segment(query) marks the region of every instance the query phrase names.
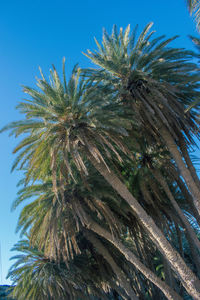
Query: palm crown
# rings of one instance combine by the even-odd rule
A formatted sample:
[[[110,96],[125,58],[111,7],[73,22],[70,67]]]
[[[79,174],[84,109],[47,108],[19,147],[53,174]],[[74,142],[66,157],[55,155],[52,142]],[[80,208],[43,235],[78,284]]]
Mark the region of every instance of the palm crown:
[[[63,69],[63,83],[54,68],[51,72],[51,81],[47,82],[42,73],[42,79],[37,81],[39,90],[25,87],[24,91],[31,97],[19,104],[18,108],[26,117],[25,121],[11,123],[3,129],[11,129],[11,133],[16,135],[25,134],[21,142],[13,151],[19,153],[13,167],[25,169],[26,179],[25,184],[38,180],[46,184],[50,178],[49,184],[37,187],[40,197],[24,209],[20,219],[20,224],[25,231],[31,226],[31,239],[34,244],[39,243],[39,247],[47,253],[49,257],[57,257],[45,249],[52,248],[57,252],[62,249],[62,258],[71,251],[70,255],[79,253],[76,238],[80,226],[87,227],[86,232],[92,232],[105,239],[116,248],[148,279],[151,273],[151,281],[155,284],[171,299],[178,296],[139,261],[132,251],[127,249],[117,235],[109,233],[118,230],[116,223],[117,217],[121,218],[119,223],[134,227],[133,218],[144,228],[153,242],[173,266],[183,285],[192,296],[199,297],[198,280],[163,234],[169,227],[168,220],[162,223],[163,227],[161,231],[146,210],[148,206],[141,195],[135,198],[131,189],[124,184],[124,178],[120,175],[118,162],[129,161],[128,154],[134,159],[132,140],[143,135],[149,149],[158,146],[168,151],[170,161],[173,154],[175,170],[179,157],[175,161],[175,154],[182,152],[185,160],[181,163],[190,165],[184,169],[181,164],[177,165],[184,171],[192,168],[187,153],[187,145],[193,142],[193,134],[196,129],[196,117],[194,112],[185,114],[186,105],[190,103],[197,93],[199,77],[196,73],[196,65],[190,61],[194,53],[179,49],[168,48],[168,44],[172,39],[164,41],[160,38],[153,39],[149,24],[134,44],[135,33],[130,37],[128,28],[118,34],[115,27],[111,36],[105,33],[102,47],[98,43],[99,53],[89,54],[93,61],[99,65],[101,69],[82,72],[76,67],[67,83]],[[117,209],[110,209],[110,205],[91,196],[83,196],[81,189],[71,189],[70,175],[76,180],[74,168],[78,169],[82,181],[87,187],[89,179],[85,182],[85,174],[89,174],[91,163],[119,195],[125,200],[130,212],[124,211],[117,213]],[[158,203],[163,198],[170,200],[177,207],[176,212],[180,210],[170,190],[172,181],[167,182],[147,163],[148,181],[154,177],[154,183],[159,184],[159,194],[156,188],[149,190],[149,195],[155,197]],[[185,176],[184,178],[197,204],[199,199],[198,179]],[[19,201],[26,197],[34,194],[36,185],[24,190]],[[79,75],[91,75],[86,80]],[[100,226],[100,215],[105,225]],[[169,219],[169,212],[163,214]],[[134,166],[131,161],[131,172]],[[113,165],[118,173],[113,171]],[[173,222],[177,219],[173,215]],[[156,212],[160,213],[158,206]],[[131,137],[127,138],[129,132]]]
[[[92,219],[100,224],[104,222],[104,227],[109,229],[112,233],[118,235],[122,226],[119,221],[116,212],[120,205],[120,199],[113,192],[109,186],[105,185],[105,183],[100,177],[99,183],[94,186],[94,180],[88,178],[87,187],[82,184],[79,177],[79,183],[75,183],[71,180],[63,187],[59,187],[56,198],[53,188],[51,177],[44,182],[25,187],[20,190],[17,198],[13,204],[13,209],[26,200],[32,198],[36,199],[24,207],[20,215],[17,228],[18,232],[20,230],[22,235],[29,231],[30,241],[33,245],[37,242],[38,248],[43,250],[47,257],[51,257],[58,261],[61,260],[67,262],[74,258],[74,254],[79,254],[80,250],[78,246],[77,238],[83,227],[88,227]],[[104,191],[101,190],[101,184],[104,184]],[[112,211],[112,207],[115,207],[115,211]]]
[[[184,109],[194,100],[198,93],[197,90],[199,86],[199,76],[197,73],[197,66],[190,61],[194,54],[190,51],[182,49],[168,47],[168,44],[177,37],[165,40],[163,36],[152,39],[154,31],[150,31],[152,24],[151,22],[144,29],[136,41],[137,26],[130,35],[130,26],[123,32],[121,28],[119,33],[114,25],[111,36],[104,30],[102,46],[96,41],[98,51],[92,52],[88,50],[88,54],[86,54],[100,69],[91,69],[85,70],[85,73],[96,80],[103,81],[106,85],[111,84],[115,87],[114,91],[118,92],[120,97],[124,103],[131,103],[135,112],[140,111],[139,115],[137,115],[138,121],[142,118],[143,125],[149,123],[149,127],[156,131],[158,126],[158,118],[169,128],[172,134],[176,127],[183,129],[186,134],[189,135],[188,128],[192,128],[197,129],[194,123],[195,115],[185,114]]]
[[[80,77],[80,70],[75,68],[70,79],[66,84],[65,71],[63,71],[63,83],[61,82],[55,69],[51,73],[51,83],[47,82],[42,73],[42,79],[37,81],[39,91],[28,87],[24,87],[24,91],[32,98],[20,103],[17,108],[27,117],[24,121],[14,122],[3,128],[3,130],[11,129],[11,133],[17,136],[21,134],[27,134],[20,143],[14,150],[14,152],[21,151],[14,163],[13,168],[19,165],[21,169],[28,167],[27,180],[32,179],[44,178],[51,169],[54,176],[59,168],[65,173],[65,181],[67,173],[72,175],[69,159],[69,152],[79,170],[87,173],[87,169],[85,165],[84,161],[79,152],[79,147],[86,148],[98,160],[105,162],[99,150],[100,146],[108,156],[108,148],[116,154],[120,160],[120,157],[110,141],[112,141],[125,152],[125,148],[119,140],[127,134],[126,128],[130,128],[130,121],[120,111],[118,106],[111,99],[108,91],[100,88],[101,93],[99,93],[97,87],[94,88],[92,82],[89,83]],[[118,138],[114,138],[117,132]],[[116,116],[117,110],[119,115]]]
[[[61,300],[68,299],[94,299],[94,296],[103,298],[104,299],[110,299],[109,294],[111,287],[111,283],[113,280],[113,273],[109,265],[105,263],[100,267],[101,257],[95,253],[95,250],[87,247],[87,251],[83,251],[82,255],[79,255],[72,263],[67,266],[62,262],[59,263],[50,259],[44,255],[43,251],[39,250],[37,246],[31,247],[28,239],[20,241],[11,249],[22,253],[11,258],[16,260],[9,272],[8,276],[15,282],[17,283],[12,292],[12,296],[20,300],[25,299],[37,300],[48,299],[57,299]]]
[[[101,82],[106,86],[112,85],[113,89],[112,93],[117,95],[124,107],[130,107],[134,113],[133,117],[139,124],[141,135],[145,136],[149,144],[158,143],[167,147],[190,190],[193,196],[194,204],[200,214],[199,180],[192,165],[187,150],[187,145],[195,144],[194,135],[199,138],[199,134],[196,115],[196,111],[188,111],[187,107],[198,97],[199,77],[197,65],[190,60],[195,56],[191,51],[187,51],[183,49],[171,48],[167,45],[175,38],[163,40],[163,36],[152,39],[153,32],[149,32],[152,24],[148,24],[145,28],[136,41],[135,36],[136,28],[130,36],[130,29],[129,25],[123,33],[122,28],[118,34],[115,26],[110,36],[104,31],[102,46],[97,42],[98,50],[93,53],[89,51],[87,56],[101,69],[91,69],[85,70],[85,74],[91,78]],[[187,166],[183,163],[182,154],[186,162]],[[132,129],[132,135],[136,134]],[[190,169],[191,174],[189,173],[187,168]]]

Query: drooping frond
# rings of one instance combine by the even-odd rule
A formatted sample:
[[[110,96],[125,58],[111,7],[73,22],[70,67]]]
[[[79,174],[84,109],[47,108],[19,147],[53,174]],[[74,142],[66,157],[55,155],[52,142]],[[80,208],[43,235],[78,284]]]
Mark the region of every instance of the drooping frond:
[[[19,153],[13,165],[13,169],[17,167],[21,169],[27,169],[27,181],[32,180],[43,179],[51,173],[54,184],[54,190],[56,189],[55,178],[60,169],[67,174],[73,176],[72,169],[72,164],[77,166],[80,171],[87,174],[87,168],[85,164],[85,159],[80,152],[81,147],[89,150],[94,157],[105,163],[103,156],[110,151],[115,153],[120,160],[119,149],[123,152],[125,148],[120,140],[127,135],[127,129],[131,127],[132,120],[130,116],[125,116],[120,112],[120,108],[116,103],[114,95],[111,97],[109,92],[101,86],[89,81],[85,81],[80,75],[80,69],[76,66],[73,71],[70,79],[66,82],[65,74],[62,82],[55,68],[51,71],[51,82],[47,81],[42,73],[42,79],[37,79],[37,89],[24,87],[24,91],[28,96],[27,100],[20,103],[17,107],[25,117],[25,121],[13,122],[5,127],[0,131],[10,130],[10,134],[17,136],[24,134],[26,135],[14,150],[14,153]],[[113,138],[115,134],[119,135],[117,139]]]
[[[153,23],[149,23],[144,29],[141,34],[137,37],[137,28],[136,26],[131,34],[129,25],[123,33],[122,27],[118,33],[116,26],[113,27],[113,31],[111,35],[104,31],[103,36],[102,46],[97,42],[98,51],[91,52],[90,50],[85,55],[91,59],[94,64],[100,67],[100,70],[90,69],[86,69],[86,74],[94,75],[96,79],[114,80],[111,82],[116,85],[117,83],[116,79],[118,78],[125,79],[131,76],[132,78],[138,78],[150,75],[154,79],[161,81],[165,80],[172,83],[186,83],[189,78],[186,73],[196,66],[188,62],[192,56],[192,51],[187,51],[181,48],[170,48],[169,45],[177,36],[167,39],[163,36],[153,38],[155,31],[150,31]],[[175,72],[173,77],[173,71]],[[193,76],[195,80],[195,74]]]
[[[112,285],[113,275],[109,265],[100,267],[99,257],[91,252],[90,249],[85,250],[82,255],[76,258],[68,267],[62,262],[58,263],[50,259],[44,255],[43,251],[38,250],[37,246],[31,247],[28,240],[21,240],[12,249],[22,253],[11,258],[12,260],[16,260],[9,272],[8,276],[17,284],[12,291],[12,297],[22,300],[26,299],[29,300],[58,299],[62,300],[67,299],[71,300],[76,299],[94,299],[95,296],[106,300],[110,299],[109,294]]]
[[[124,106],[132,105],[133,118],[136,118],[139,126],[144,128],[143,134],[149,130],[148,137],[159,135],[158,129],[163,123],[177,141],[177,132],[181,130],[184,132],[190,142],[195,142],[192,138],[192,134],[197,132],[196,117],[196,112],[192,111],[185,113],[186,109],[199,97],[199,79],[200,79],[197,66],[191,59],[197,54],[181,48],[173,48],[168,45],[177,37],[166,39],[162,36],[153,38],[154,31],[150,31],[152,24],[151,22],[144,29],[137,39],[135,37],[137,28],[135,28],[132,35],[129,32],[129,26],[123,33],[122,29],[118,32],[115,26],[111,35],[104,31],[102,45],[100,50],[93,52],[89,51],[87,55],[93,63],[100,67],[100,69],[88,69],[84,71],[84,74],[96,80],[101,82],[106,86],[111,85],[115,87],[111,93],[118,93],[118,98],[123,102]],[[100,47],[98,42],[98,49]]]

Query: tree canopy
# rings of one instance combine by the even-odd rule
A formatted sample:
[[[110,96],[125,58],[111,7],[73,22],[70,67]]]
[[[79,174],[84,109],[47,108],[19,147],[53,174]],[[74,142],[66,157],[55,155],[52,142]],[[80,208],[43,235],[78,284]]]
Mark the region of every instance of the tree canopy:
[[[132,32],[129,25],[124,31],[114,26],[111,35],[104,31],[102,44],[96,41],[97,51],[89,52],[85,55],[95,64],[94,68],[82,69],[76,65],[69,79],[66,78],[64,60],[62,77],[54,67],[50,70],[50,80],[41,71],[41,78],[37,80],[35,88],[24,87],[27,98],[18,104],[17,108],[23,116],[22,120],[13,122],[5,126],[1,131],[9,130],[11,135],[22,138],[13,151],[17,155],[12,168],[21,170],[25,176],[19,183],[19,193],[13,204],[13,209],[28,199],[29,203],[24,206],[20,214],[17,228],[23,239],[14,246],[14,250],[23,253],[14,257],[15,261],[8,275],[16,284],[11,295],[17,299],[194,299],[200,299],[200,240],[200,183],[190,153],[197,145],[199,138],[199,102],[195,102],[199,96],[200,78],[199,66],[195,62],[197,53],[181,48],[173,48],[170,43],[176,38],[155,37],[155,32],[151,30],[152,24],[148,24],[138,36],[136,26]]]

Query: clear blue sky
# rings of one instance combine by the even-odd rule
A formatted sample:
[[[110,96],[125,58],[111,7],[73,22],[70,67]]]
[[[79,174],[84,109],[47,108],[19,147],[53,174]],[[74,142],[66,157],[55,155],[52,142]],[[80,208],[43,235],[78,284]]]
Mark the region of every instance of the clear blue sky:
[[[110,32],[113,24],[124,28],[130,23],[132,28],[138,23],[140,31],[148,22],[153,21],[157,36],[165,34],[169,37],[179,34],[180,38],[173,44],[181,47],[192,48],[192,44],[187,37],[188,34],[197,35],[194,23],[190,17],[186,7],[185,0],[145,0],[141,1],[131,0],[105,0],[97,1],[91,0],[77,1],[59,0],[55,1],[37,0],[9,0],[1,1],[0,8],[0,90],[1,108],[0,129],[9,122],[21,118],[14,108],[24,96],[21,88],[22,84],[33,86],[35,81],[35,76],[39,76],[38,68],[40,65],[46,74],[52,63],[60,70],[63,56],[65,56],[69,72],[74,64],[78,62],[84,67],[88,66],[89,62],[80,52],[95,48],[94,37],[101,41],[102,30],[103,26]],[[19,239],[15,232],[19,209],[15,212],[10,212],[11,203],[15,199],[17,190],[16,185],[21,176],[17,172],[9,174],[14,157],[11,153],[17,141],[13,138],[9,138],[7,132],[0,136],[0,238],[2,254],[2,280],[0,279],[0,284],[10,283],[5,278],[10,264],[9,259],[12,255],[10,249]]]

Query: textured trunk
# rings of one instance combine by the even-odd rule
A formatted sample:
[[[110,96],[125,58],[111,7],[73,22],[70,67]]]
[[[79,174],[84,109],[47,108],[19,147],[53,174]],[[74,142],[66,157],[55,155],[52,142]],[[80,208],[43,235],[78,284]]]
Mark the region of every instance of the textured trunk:
[[[107,181],[131,207],[133,211],[149,234],[151,239],[156,241],[166,258],[170,263],[179,277],[182,283],[190,295],[195,299],[200,299],[200,283],[198,279],[188,267],[175,249],[171,245],[167,240],[160,230],[156,225],[153,220],[145,211],[142,207],[129,191],[127,188],[112,171],[107,168],[103,162],[97,161],[95,157],[88,152],[87,151],[87,156],[93,165],[99,172]]]
[[[104,246],[101,242],[101,241],[96,238],[90,231],[86,231],[84,234],[87,238],[94,246],[97,250],[104,258],[110,265],[118,280],[121,287],[122,288],[123,288],[128,296],[132,300],[138,300],[138,298],[127,280],[127,279],[124,273],[120,267],[118,267],[118,266],[112,257],[109,252]]]
[[[88,228],[111,243],[124,255],[127,260],[128,261],[132,263],[144,276],[158,287],[163,293],[166,297],[168,299],[178,300],[183,299],[173,290],[164,282],[154,274],[154,273],[138,260],[139,259],[116,238],[106,230],[96,223],[92,221],[91,221],[89,226]]]
[[[189,222],[178,205],[165,180],[162,175],[160,171],[156,170],[152,170],[152,174],[153,174],[155,178],[162,187],[174,208],[176,212],[181,220],[187,231],[192,241],[199,251],[200,251],[200,242],[192,228]]]
[[[180,149],[184,158],[188,168],[198,188],[200,189],[200,182],[197,174],[195,169],[188,152],[186,143],[185,142],[183,137],[180,137],[179,142],[180,140]]]
[[[175,161],[180,173],[184,179],[193,198],[194,204],[198,212],[198,213],[200,217],[200,191],[195,182],[184,162],[175,142],[174,141],[171,135],[167,130],[166,128],[162,127],[159,131],[167,146]]]
[[[200,278],[200,257],[199,252],[196,248],[190,235],[186,230],[185,235],[188,241],[190,249],[192,255],[192,259],[194,263],[194,264],[196,267],[196,272]]]
[[[198,213],[198,212],[195,206],[191,195],[185,185],[185,184],[181,178],[177,170],[173,169],[175,170],[171,170],[171,171],[173,174],[175,180],[181,191],[182,192],[185,199],[187,201],[190,208],[192,212],[192,215],[195,217],[198,224],[200,227],[200,219]]]
[[[163,259],[164,270],[165,276],[165,281],[167,284],[168,285],[172,288],[174,289],[175,283],[174,278],[172,272],[172,271],[168,262],[165,258],[164,256]]]
[[[179,252],[182,258],[183,256],[184,258],[184,253],[182,239],[182,234],[179,227],[178,223],[174,222],[175,225],[177,238],[178,242]]]

